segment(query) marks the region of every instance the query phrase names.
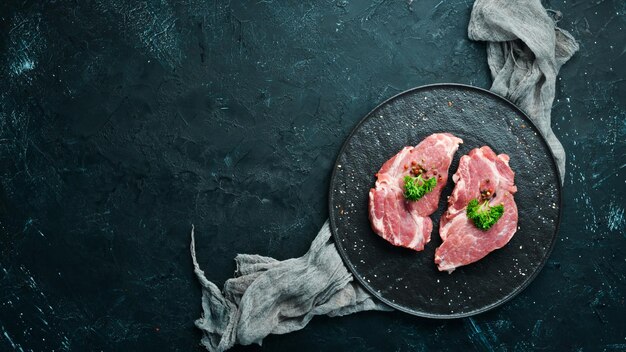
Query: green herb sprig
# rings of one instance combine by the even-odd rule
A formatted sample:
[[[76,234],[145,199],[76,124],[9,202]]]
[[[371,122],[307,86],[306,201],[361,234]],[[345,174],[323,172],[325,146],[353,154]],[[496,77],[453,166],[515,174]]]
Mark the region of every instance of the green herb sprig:
[[[412,201],[416,201],[422,198],[426,194],[432,191],[436,187],[437,183],[437,179],[434,177],[425,180],[421,175],[414,177],[408,175],[404,177],[404,195],[407,200]]]
[[[467,217],[473,221],[474,225],[478,228],[482,230],[487,230],[490,228],[500,219],[504,212],[504,205],[502,204],[493,206],[489,206],[489,201],[485,200],[482,204],[476,199],[472,199],[468,204],[466,209]]]

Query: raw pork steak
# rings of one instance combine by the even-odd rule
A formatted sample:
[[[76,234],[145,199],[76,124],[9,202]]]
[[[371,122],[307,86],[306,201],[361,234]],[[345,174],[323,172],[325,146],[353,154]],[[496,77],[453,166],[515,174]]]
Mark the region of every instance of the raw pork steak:
[[[436,250],[435,261],[440,271],[452,272],[455,268],[475,262],[481,259],[491,252],[502,247],[507,244],[517,230],[518,213],[513,194],[518,190],[514,184],[514,173],[509,166],[509,156],[505,154],[496,155],[487,145],[473,150],[468,154],[461,157],[457,172],[452,177],[456,185],[448,202],[449,207],[442,217],[440,224],[440,236],[443,242],[441,246]],[[504,212],[500,219],[488,230],[482,230],[476,227],[466,214],[466,208],[471,199],[477,199],[482,202],[488,200],[490,206],[504,204]]]
[[[419,251],[423,249],[425,244],[429,242],[432,229],[432,221],[429,217],[437,208],[441,192],[447,182],[448,170],[453,156],[462,140],[448,133],[436,133],[426,138],[415,147],[407,146],[389,160],[385,162],[377,174],[376,186],[369,191],[369,216],[372,228],[376,233],[394,245],[406,247]],[[416,201],[409,201],[404,199],[404,176],[420,173],[426,179],[437,177],[437,183],[434,189]]]

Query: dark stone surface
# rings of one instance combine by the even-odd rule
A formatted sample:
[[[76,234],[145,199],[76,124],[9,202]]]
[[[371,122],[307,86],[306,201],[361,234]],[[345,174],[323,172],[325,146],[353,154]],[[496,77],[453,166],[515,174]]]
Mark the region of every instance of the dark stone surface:
[[[412,87],[435,82],[459,82],[487,88],[490,81],[483,43],[469,42],[465,35],[472,1],[304,1],[289,5],[275,1],[234,2],[197,0],[133,2],[95,0],[59,1],[4,1],[0,8],[0,350],[48,351],[53,350],[198,350],[200,334],[191,323],[200,315],[200,288],[194,279],[188,250],[190,225],[196,224],[199,259],[209,278],[221,284],[234,270],[232,259],[236,253],[258,253],[282,259],[302,255],[327,216],[327,193],[331,168],[344,138],[360,118],[389,96]],[[546,6],[564,12],[560,25],[580,40],[581,50],[561,71],[553,113],[554,127],[568,154],[562,225],[557,244],[546,267],[530,286],[506,305],[470,319],[435,321],[398,313],[368,312],[341,318],[316,317],[303,331],[267,338],[263,347],[239,347],[235,350],[299,351],[334,350],[509,350],[622,350],[626,349],[624,175],[626,125],[625,2],[620,0],[546,1]]]
[[[445,85],[437,84],[414,89],[393,98],[379,106],[360,122],[347,139],[339,153],[332,175],[329,196],[330,225],[340,254],[357,279],[375,296],[397,309],[423,317],[454,318],[470,316],[492,308],[509,300],[533,280],[545,264],[556,240],[561,206],[561,191],[557,166],[547,144],[530,120],[511,103],[485,90],[461,85]],[[488,255],[477,263],[458,268],[451,274],[438,271],[434,261],[436,248],[440,246],[439,221],[447,206],[454,184],[451,178],[458,168],[460,157],[487,144],[498,154],[505,153],[511,158],[510,165],[515,172],[516,191],[514,198],[518,210],[517,233],[505,247]],[[420,252],[392,245],[372,231],[369,219],[369,189],[374,187],[376,173],[386,161],[408,145],[416,145],[431,133],[448,132],[463,140],[451,162],[446,184],[441,194],[438,208],[431,217],[433,224],[431,240]],[[430,169],[428,159],[423,166]]]

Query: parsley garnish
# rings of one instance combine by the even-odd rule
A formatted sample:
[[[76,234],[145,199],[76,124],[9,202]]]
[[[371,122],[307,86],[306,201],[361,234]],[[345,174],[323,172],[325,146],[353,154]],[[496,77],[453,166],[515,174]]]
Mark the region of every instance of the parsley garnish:
[[[434,177],[425,180],[421,175],[414,177],[408,175],[404,177],[404,195],[406,199],[412,201],[416,201],[422,198],[426,194],[434,189],[437,184],[437,179]]]
[[[494,206],[489,206],[489,201],[485,200],[483,203],[479,203],[477,199],[472,199],[468,204],[466,209],[467,217],[473,221],[474,225],[478,228],[482,230],[487,230],[493,226],[500,218],[504,212],[504,205],[502,204]]]

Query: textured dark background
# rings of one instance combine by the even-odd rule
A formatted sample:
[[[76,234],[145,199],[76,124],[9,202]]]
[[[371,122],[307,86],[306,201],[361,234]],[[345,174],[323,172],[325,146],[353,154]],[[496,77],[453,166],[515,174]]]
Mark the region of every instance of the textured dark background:
[[[199,259],[209,278],[220,284],[235,270],[232,259],[237,252],[258,253],[283,259],[303,254],[327,215],[327,193],[331,168],[342,141],[360,118],[386,98],[408,88],[433,82],[459,82],[488,88],[490,82],[483,43],[469,42],[465,35],[472,1],[293,1],[157,1],[124,3],[116,0],[60,1],[3,1],[0,10],[0,350],[37,351],[62,350],[201,350],[193,320],[200,315],[200,288],[193,277],[188,248],[190,225],[196,224]],[[624,33],[626,4],[623,0],[547,1],[545,6],[564,11],[560,24],[580,41],[581,50],[561,71],[553,114],[554,126],[568,153],[562,226],[554,252],[541,274],[525,291],[504,306],[470,319],[434,321],[397,313],[367,312],[341,318],[317,317],[303,331],[267,338],[262,349],[256,346],[236,350],[299,351],[334,350],[374,351],[469,350],[525,351],[529,349],[579,351],[626,350],[626,242],[625,225],[626,50]]]

